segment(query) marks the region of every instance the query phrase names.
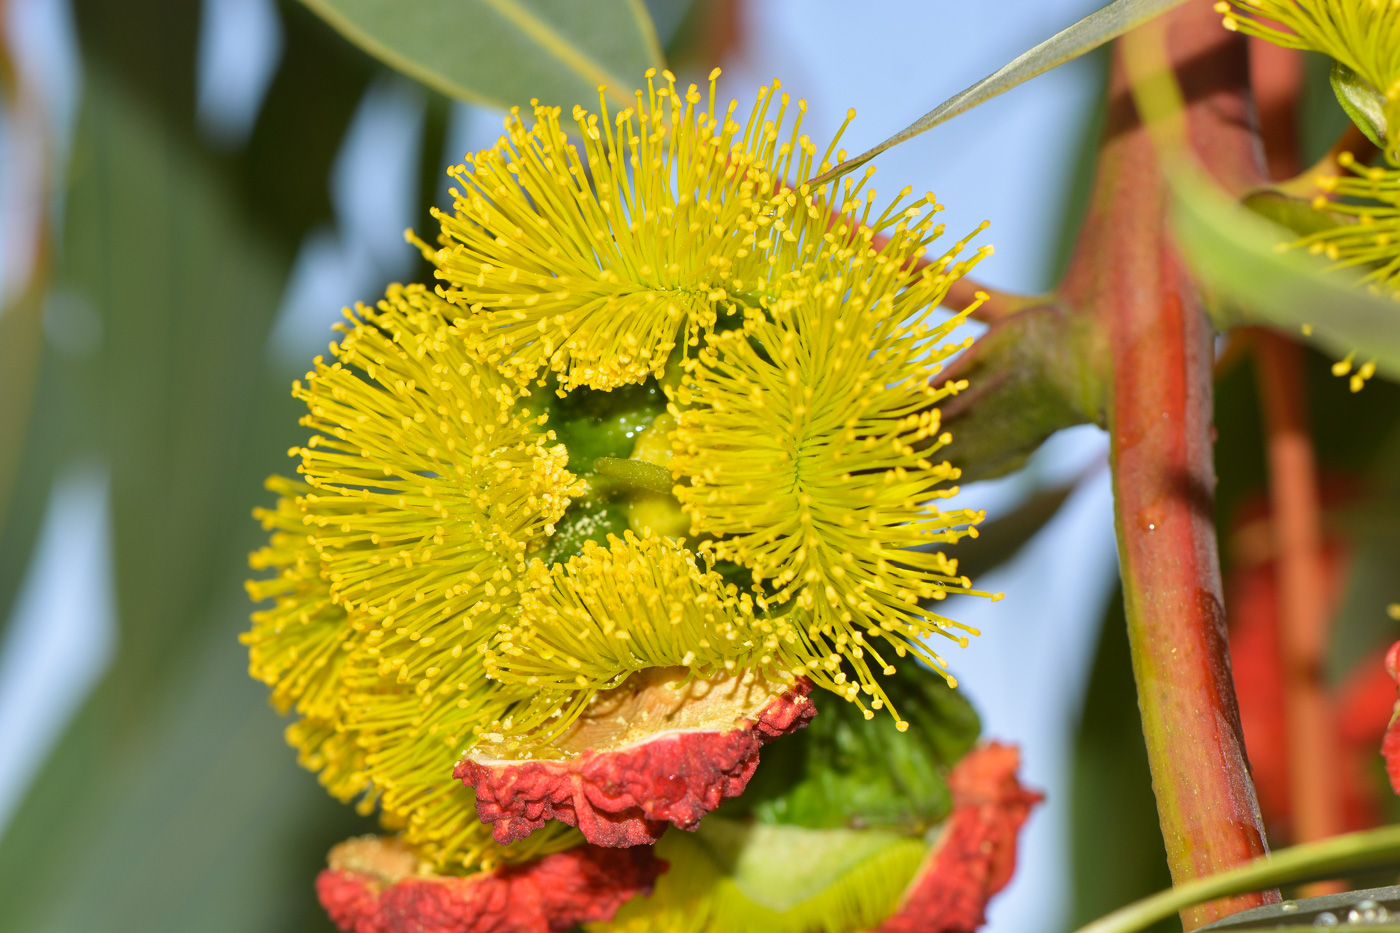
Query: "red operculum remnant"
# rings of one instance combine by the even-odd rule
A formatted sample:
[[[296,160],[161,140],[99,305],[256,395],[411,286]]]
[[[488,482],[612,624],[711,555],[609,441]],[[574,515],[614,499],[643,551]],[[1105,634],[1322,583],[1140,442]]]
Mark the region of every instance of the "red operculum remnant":
[[[346,933],[562,933],[581,923],[610,920],[622,904],[638,894],[649,894],[657,877],[666,869],[666,862],[656,859],[649,847],[618,850],[581,846],[522,865],[505,867],[462,878],[417,874],[417,860],[398,840],[365,836],[337,846],[316,882],[318,897],[335,924]]]
[[[480,819],[493,824],[493,837],[503,845],[520,839],[554,819],[577,827],[591,844],[614,847],[654,843],[669,824],[692,831],[704,815],[743,791],[758,765],[760,748],[775,738],[804,727],[815,713],[808,680],[780,686],[752,676],[695,679],[682,670],[656,669],[635,675],[620,687],[599,695],[587,713],[550,748],[569,757],[552,759],[492,757],[493,748],[479,746],[457,765],[455,776],[474,789]]]
[[[1392,789],[1400,795],[1400,700],[1396,700],[1393,712],[1382,741],[1382,752]],[[1391,646],[1386,655],[1385,666],[1391,678],[1400,684],[1400,641]]]
[[[879,927],[877,933],[971,933],[983,923],[986,903],[1009,882],[1014,869],[1017,835],[1030,810],[1044,796],[1021,787],[1016,777],[1020,757],[1017,748],[991,744],[973,750],[955,767],[949,778],[955,806],[924,866],[911,884],[899,909]]]

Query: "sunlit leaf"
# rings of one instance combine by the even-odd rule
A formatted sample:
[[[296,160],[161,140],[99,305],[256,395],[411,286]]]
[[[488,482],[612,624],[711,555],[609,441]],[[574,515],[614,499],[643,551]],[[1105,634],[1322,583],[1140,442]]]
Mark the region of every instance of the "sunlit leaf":
[[[1248,319],[1282,328],[1294,333],[1309,333],[1313,341],[1334,355],[1343,356],[1355,351],[1360,361],[1374,359],[1381,371],[1400,377],[1400,303],[1369,291],[1352,272],[1326,269],[1326,261],[1299,250],[1281,250],[1280,245],[1296,237],[1289,231],[1240,206],[1203,179],[1182,171],[1173,180],[1175,199],[1173,219],[1180,246],[1201,280],[1241,309]]]
[[[498,107],[527,106],[531,99],[563,107],[566,115],[574,104],[596,109],[599,86],[606,86],[614,101],[627,104],[645,69],[664,65],[654,28],[642,0],[409,0],[302,0],[355,44],[392,66],[434,88],[459,99]]]
[[[1185,0],[1115,0],[1018,57],[994,73],[950,98],[898,133],[827,173],[826,178],[842,175],[864,164],[884,151],[910,139],[1025,82],[1093,50],[1180,4]]]

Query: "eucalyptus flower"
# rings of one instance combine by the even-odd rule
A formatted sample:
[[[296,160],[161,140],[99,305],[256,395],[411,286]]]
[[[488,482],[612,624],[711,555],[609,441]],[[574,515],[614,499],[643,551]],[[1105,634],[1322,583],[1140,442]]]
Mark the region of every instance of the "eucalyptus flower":
[[[1221,0],[1214,8],[1223,15],[1226,28],[1262,38],[1281,46],[1324,53],[1344,65],[1370,85],[1381,98],[1387,127],[1400,126],[1400,8],[1388,0]],[[1393,158],[1399,153],[1392,131],[1386,138],[1387,154]]]
[[[499,143],[456,168],[455,211],[441,214],[440,249],[420,244],[444,284],[391,286],[379,305],[348,310],[337,341],[292,392],[305,406],[309,440],[292,449],[298,477],[269,480],[279,503],[258,513],[271,538],[252,563],[274,575],[248,584],[253,599],[271,599],[246,635],[253,675],[269,684],[276,707],[299,716],[287,736],[333,795],[378,813],[397,839],[359,847],[394,864],[335,881],[333,896],[371,912],[408,875],[433,880],[433,898],[485,891],[440,881],[591,860],[580,844],[650,845],[669,824],[687,829],[748,785],[763,747],[811,721],[815,686],[907,727],[882,683],[900,658],[947,667],[923,640],[938,633],[966,645],[966,628],[928,608],[951,593],[979,593],[940,549],[974,533],[982,512],[935,507],[956,489],[936,406],[963,383],[929,386],[966,315],[936,310],[951,284],[991,249],[963,256],[967,239],[932,257],[937,200],[905,191],[881,208],[866,175],[813,187],[806,181],[841,158],[835,139],[821,151],[799,130],[805,105],[767,87],[745,123],[701,93],[649,75],[634,109],[594,116],[577,109],[567,133],[555,108],[536,105],[531,125],[513,110]]]

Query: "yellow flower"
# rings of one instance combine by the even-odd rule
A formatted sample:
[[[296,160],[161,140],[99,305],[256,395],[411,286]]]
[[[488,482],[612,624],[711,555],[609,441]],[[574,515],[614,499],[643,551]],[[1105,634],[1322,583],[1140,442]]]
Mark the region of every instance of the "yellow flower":
[[[513,718],[510,731],[517,735],[543,730],[529,739],[540,746],[569,728],[598,692],[618,686],[628,675],[651,668],[686,667],[704,678],[737,670],[760,672],[770,681],[792,683],[793,677],[776,662],[786,622],[755,617],[753,600],[711,570],[700,568],[695,555],[676,540],[627,533],[624,541],[614,537],[606,548],[590,541],[580,555],[549,567],[537,560],[532,562],[518,620],[499,637],[487,654],[487,671],[493,678],[539,691],[527,708]]]
[[[1322,52],[1345,65],[1372,86],[1385,100],[1388,152],[1395,157],[1399,145],[1394,128],[1400,125],[1400,6],[1390,0],[1221,0],[1214,8],[1224,15],[1225,28],[1257,36],[1286,47]]]
[[[638,687],[650,670],[664,682],[735,681],[791,715],[768,723],[763,742],[805,722],[807,678],[872,711],[891,706],[878,677],[894,670],[882,650],[944,664],[922,639],[964,627],[925,608],[948,594],[977,592],[937,548],[971,534],[982,513],[936,509],[958,472],[933,458],[945,443],[935,404],[963,384],[929,387],[960,316],[929,318],[953,281],[990,250],[959,261],[966,240],[925,266],[938,206],[931,195],[911,202],[908,189],[879,212],[866,175],[812,189],[805,180],[830,166],[835,142],[820,156],[799,125],[783,129],[790,102],[774,82],[744,126],[698,91],[678,92],[669,73],[615,119],[575,112],[577,148],[548,107],[528,129],[513,112],[501,142],[459,167],[455,214],[442,217],[443,249],[427,251],[446,287],[392,286],[378,307],[350,311],[329,357],[293,387],[313,436],[292,451],[300,478],[269,481],[280,502],[258,514],[272,537],[252,562],[275,576],[248,584],[253,599],[272,599],[247,634],[252,674],[270,685],[275,706],[300,716],[287,735],[335,796],[373,810],[438,872],[464,873],[569,847],[580,837],[558,823],[502,850],[477,817],[475,795],[451,776],[477,745],[520,762],[579,754],[553,741],[606,706],[600,693]],[[731,797],[749,758],[713,770]],[[755,727],[738,713],[706,726],[716,736]],[[526,835],[544,820],[512,812],[510,837]],[[619,426],[607,420],[622,405],[638,405]],[[646,833],[669,818],[643,815]]]
[[[452,171],[459,183],[453,215],[440,214],[443,248],[433,255],[449,301],[475,312],[492,361],[523,384],[546,370],[556,373],[564,391],[582,385],[605,390],[660,375],[678,340],[691,346],[725,320],[737,324],[792,276],[810,265],[827,266],[822,250],[833,185],[806,199],[795,189],[833,164],[834,138],[821,155],[800,129],[806,102],[798,101],[790,129],[785,126],[791,103],[776,81],[761,91],[753,113],[743,125],[734,119],[737,103],[716,109],[714,70],[706,102],[693,84],[683,96],[668,71],[660,88],[649,71],[647,93],[637,91],[637,106],[611,117],[600,94],[601,117],[575,108],[576,140],[566,137],[558,108],[535,106],[535,123],[528,128],[514,109],[505,122],[506,137]]]
[[[844,274],[806,280],[770,306],[768,316],[741,330],[719,335],[690,368],[677,397],[674,472],[689,483],[675,489],[706,554],[747,567],[766,590],[759,607],[789,614],[799,643],[786,651],[798,662],[791,671],[858,703],[863,690],[876,711],[889,703],[876,675],[894,671],[876,641],[887,640],[900,658],[908,652],[943,670],[947,664],[921,640],[936,633],[966,643],[949,629],[968,628],[922,608],[950,593],[973,593],[953,561],[934,548],[972,534],[983,513],[964,510],[942,513],[931,502],[956,493],[957,470],[932,458],[951,438],[940,432],[937,402],[966,384],[928,385],[940,361],[963,346],[940,343],[963,318],[959,314],[933,325],[927,317],[954,280],[986,253],[962,263],[954,261],[966,240],[928,267],[915,271],[915,262],[934,231],[928,214],[910,212],[886,247],[876,250],[868,230],[858,229]]]
[[[1361,281],[1400,299],[1400,171],[1387,167],[1359,165],[1351,153],[1339,154],[1338,162],[1352,174],[1320,177],[1316,183],[1323,192],[1312,202],[1315,209],[1346,220],[1305,236],[1290,245],[1328,258],[1336,269],[1360,267],[1367,270]],[[1360,391],[1377,370],[1373,360],[1354,368],[1354,353],[1333,365],[1333,374],[1339,377],[1350,376],[1351,391]]]
[[[449,779],[453,761],[519,697],[485,677],[480,649],[517,604],[527,551],[544,541],[580,486],[564,466],[568,453],[539,429],[541,419],[515,404],[518,391],[473,356],[446,303],[421,287],[393,287],[377,310],[359,307],[332,355],[293,390],[310,410],[302,423],[318,432],[297,454],[305,487],[274,480],[285,499],[263,519],[279,530],[253,565],[283,567],[276,581],[252,584],[255,598],[282,589],[283,599],[258,619],[249,637],[255,675],[274,683],[274,700],[309,717],[288,735],[338,796],[353,797],[372,786],[371,798],[411,844],[432,859],[474,865],[497,857],[475,814],[471,794]]]

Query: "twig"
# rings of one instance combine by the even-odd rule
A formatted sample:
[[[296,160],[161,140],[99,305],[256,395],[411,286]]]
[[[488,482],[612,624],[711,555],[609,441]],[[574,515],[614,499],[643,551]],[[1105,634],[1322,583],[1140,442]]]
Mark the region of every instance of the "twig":
[[[1314,842],[1344,831],[1331,707],[1322,676],[1327,623],[1321,523],[1315,457],[1309,425],[1302,351],[1297,344],[1269,330],[1254,332],[1258,381],[1265,426],[1275,559],[1280,655],[1284,686],[1288,773],[1293,835],[1296,842]],[[1301,167],[1298,134],[1297,103],[1303,87],[1302,52],[1251,39],[1251,74],[1270,173],[1275,179],[1297,175]],[[1344,889],[1334,881],[1306,889],[1305,896],[1320,896]],[[1322,162],[1335,160],[1336,148]]]
[[[1251,130],[1246,61],[1242,41],[1224,31],[1209,4],[1194,2],[1120,40],[1110,86],[1109,116],[1090,212],[1061,292],[1076,307],[1092,308],[1108,331],[1112,361],[1111,431],[1117,530],[1130,644],[1147,749],[1169,866],[1176,885],[1248,862],[1266,851],[1253,785],[1249,777],[1226,647],[1222,592],[1213,514],[1213,333],[1167,231],[1168,190],[1159,159],[1191,153],[1222,184],[1236,193],[1260,181],[1256,139]],[[1277,900],[1277,892],[1239,896],[1182,910],[1187,931],[1236,911]],[[1138,116],[1139,110],[1159,119],[1156,142]]]
[[[1327,622],[1325,585],[1322,563],[1322,535],[1314,450],[1308,424],[1302,351],[1296,343],[1271,332],[1260,332],[1256,341],[1259,388],[1264,415],[1269,469],[1269,489],[1275,545],[1282,661],[1287,722],[1289,777],[1295,842],[1313,842],[1344,831],[1336,765],[1338,757],[1333,734],[1333,718],[1322,676]]]

